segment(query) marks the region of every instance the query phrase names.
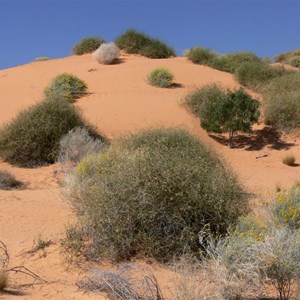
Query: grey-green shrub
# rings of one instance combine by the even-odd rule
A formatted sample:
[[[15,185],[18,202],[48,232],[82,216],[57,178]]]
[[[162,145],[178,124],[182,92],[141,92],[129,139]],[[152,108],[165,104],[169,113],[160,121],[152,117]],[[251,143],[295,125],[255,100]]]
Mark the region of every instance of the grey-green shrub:
[[[157,39],[155,39],[141,32],[139,32],[133,29],[130,29],[115,39],[115,44],[120,48],[128,53],[135,54],[139,54],[151,58],[167,58],[172,56],[176,56],[174,50],[170,46],[163,42]]]
[[[93,59],[102,64],[111,64],[117,62],[120,52],[119,48],[113,43],[107,43],[109,44],[103,43],[93,54]]]
[[[59,142],[62,137],[75,127],[86,127],[93,135],[97,135],[93,129],[84,120],[76,108],[66,101],[61,101],[57,99],[47,99],[23,110],[11,121],[0,129],[0,154],[1,158],[10,163],[26,167],[31,167],[55,162],[59,152]]]
[[[94,138],[87,129],[82,127],[76,127],[72,129],[60,139],[60,147],[59,152],[58,161],[62,163],[66,163],[77,164],[80,160],[86,156],[100,151],[107,147],[108,142],[104,139]]]
[[[142,254],[163,261],[168,261],[187,252],[198,253],[199,247],[198,234],[201,229],[208,224],[214,234],[224,234],[229,226],[235,223],[239,215],[245,212],[247,196],[237,181],[233,173],[209,150],[197,139],[182,129],[174,128],[148,129],[147,130],[125,137],[105,152],[85,158],[77,165],[75,174],[67,179],[66,187],[69,196],[77,212],[80,224],[85,233],[84,238],[86,242],[83,253],[89,257],[104,257],[117,260],[126,259],[138,254]]]
[[[272,80],[262,88],[264,96],[264,111],[266,123],[275,127],[281,130],[288,131],[296,128],[300,126],[300,73],[296,72],[294,73],[290,73],[279,77]]]
[[[285,63],[289,63],[289,62],[293,57],[298,56],[300,55],[300,49],[296,49],[294,50],[293,50],[283,53],[278,54],[275,58],[275,62]]]
[[[86,94],[87,90],[87,84],[82,80],[76,76],[72,74],[67,73],[63,73],[56,76],[45,89],[44,93],[47,98],[64,99],[70,102],[75,102],[79,98]]]
[[[192,62],[196,64],[206,65],[211,66],[213,65],[213,61],[218,57],[218,54],[210,49],[197,46],[199,47],[194,47],[189,49],[185,52],[185,56]]]
[[[300,55],[292,57],[289,61],[289,64],[294,67],[300,68]]]
[[[162,68],[157,68],[150,72],[147,77],[149,84],[157,87],[166,88],[172,87],[173,83],[174,76],[168,69]]]
[[[268,64],[261,62],[244,62],[236,69],[235,76],[239,83],[250,88],[257,89],[261,87],[267,83],[272,79],[283,75],[287,73],[283,68],[277,67],[273,67]]]
[[[91,53],[99,48],[102,43],[105,43],[105,41],[103,38],[99,37],[88,37],[83,39],[73,47],[73,54],[78,55],[82,55],[87,53]]]

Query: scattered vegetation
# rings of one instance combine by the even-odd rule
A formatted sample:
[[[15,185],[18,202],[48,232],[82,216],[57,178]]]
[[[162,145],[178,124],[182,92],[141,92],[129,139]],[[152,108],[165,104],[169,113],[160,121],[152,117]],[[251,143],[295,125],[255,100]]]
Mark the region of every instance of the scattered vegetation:
[[[74,102],[79,98],[86,94],[87,90],[87,84],[76,76],[72,74],[66,73],[62,73],[54,78],[49,85],[45,88],[44,93],[47,98],[64,99],[68,100],[70,102]]]
[[[236,221],[238,216],[246,209],[246,202],[247,196],[238,183],[233,175],[215,155],[208,150],[195,138],[182,129],[155,129],[147,130],[125,138],[121,140],[106,151],[83,159],[77,166],[74,174],[66,180],[66,189],[78,215],[83,234],[83,239],[86,243],[82,253],[89,257],[105,257],[116,260],[127,259],[139,253],[155,258],[161,261],[167,261],[186,252],[198,253],[198,233],[205,224],[210,224],[211,230],[216,234],[226,232],[228,226]]]
[[[198,89],[188,94],[184,100],[184,104],[195,114],[200,117],[201,125],[203,128],[210,132],[220,133],[227,132],[229,133],[229,138],[228,143],[229,147],[233,147],[233,134],[239,131],[244,132],[249,132],[253,123],[257,122],[260,114],[259,109],[259,102],[246,93],[243,89],[241,89],[234,91],[223,91],[220,87],[215,84],[213,84]]]
[[[51,58],[45,57],[41,56],[43,57],[36,57],[35,60],[36,62],[49,60]]]
[[[293,57],[289,60],[289,64],[294,67],[300,68],[300,55],[299,55]],[[300,50],[299,53],[300,54]]]
[[[167,58],[175,55],[174,50],[169,46],[163,42],[157,39],[152,38],[145,34],[137,31],[133,29],[130,29],[115,39],[115,42],[118,47],[128,53],[135,54],[139,54],[151,58]]]
[[[219,240],[213,238],[209,238],[205,245],[206,251],[209,255],[204,257],[204,267],[211,272],[210,276],[217,279],[217,288],[220,295],[225,299],[243,299],[246,297],[258,298],[266,295],[269,286],[272,285],[277,291],[280,300],[287,300],[291,298],[296,287],[295,284],[300,279],[300,234],[299,230],[300,226],[300,187],[292,189],[289,193],[283,192],[277,195],[273,201],[258,212],[241,218],[235,229],[230,231],[228,236]]]
[[[19,166],[30,167],[50,163],[54,163],[57,158],[59,153],[60,139],[72,129],[76,127],[86,127],[93,135],[97,136],[94,130],[86,123],[77,109],[66,101],[62,101],[55,99],[49,99],[36,104],[22,111],[9,123],[3,126],[0,130],[0,156],[6,161]]]
[[[82,39],[79,43],[74,46],[73,50],[73,54],[78,55],[82,55],[87,53],[91,53],[98,49],[102,43],[105,43],[105,41],[103,38],[99,37],[89,37]]]
[[[147,77],[149,84],[158,87],[165,88],[169,88],[173,86],[173,82],[174,76],[168,69],[162,68],[157,68],[150,72],[148,76]]]
[[[23,185],[23,183],[17,180],[13,175],[6,171],[0,170],[0,189],[5,190],[17,189],[22,187]]]
[[[253,53],[249,52],[239,52],[228,54],[222,55],[210,49],[201,47],[195,47],[186,51],[185,54],[189,60],[196,64],[206,65],[222,71],[233,73],[239,68],[241,64],[248,62],[249,63],[261,63],[262,61],[258,56]]]
[[[9,273],[18,274],[23,274],[32,278],[34,281],[46,283],[46,281],[44,280],[39,276],[24,266],[11,267],[9,266],[10,262],[10,257],[6,246],[1,240],[0,242],[0,292],[3,292],[6,287],[8,286],[9,274]]]
[[[285,156],[284,156],[282,160],[283,164],[290,166],[294,166],[295,164],[296,159],[294,155],[290,154],[289,154]]]
[[[294,50],[283,53],[280,54],[275,57],[275,62],[284,63],[285,63],[289,64],[294,57],[296,57],[300,56],[300,49],[295,49],[297,50]]]
[[[152,271],[133,264],[121,265],[116,271],[103,271],[99,269],[93,270],[92,276],[84,278],[77,283],[78,287],[86,291],[91,291],[104,292],[114,299],[126,300],[131,299],[136,300],[140,299],[147,300],[163,300],[164,298],[155,276]]]
[[[236,69],[235,76],[239,83],[245,86],[249,87],[253,89],[258,89],[262,87],[271,80],[278,77],[282,76],[288,72],[285,69],[280,67],[273,67],[268,64],[261,62],[244,62]]]
[[[273,126],[279,130],[288,131],[292,130],[300,126],[300,73],[296,72],[294,73],[289,73],[274,79],[264,86],[262,90],[264,95],[265,103],[264,107],[265,107],[264,111],[266,123]]]
[[[119,48],[113,43],[107,43],[109,44],[103,43],[93,54],[93,59],[102,64],[112,64],[116,62],[118,60],[120,52]]]
[[[106,139],[101,139],[93,137],[87,129],[82,127],[77,127],[70,130],[66,135],[61,138],[60,143],[60,150],[58,158],[58,161],[62,163],[71,163],[71,165],[75,165],[83,158],[88,155],[99,152],[106,147],[107,143]]]

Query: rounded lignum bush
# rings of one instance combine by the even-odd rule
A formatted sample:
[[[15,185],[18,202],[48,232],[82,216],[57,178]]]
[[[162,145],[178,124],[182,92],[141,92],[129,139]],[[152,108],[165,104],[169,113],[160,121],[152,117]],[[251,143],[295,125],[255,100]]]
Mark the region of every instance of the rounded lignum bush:
[[[108,142],[103,138],[101,139],[93,137],[90,133],[86,128],[77,127],[70,130],[66,135],[61,138],[60,143],[60,148],[58,160],[62,163],[69,163],[72,165],[74,165],[80,161],[81,159],[90,154],[99,152],[100,151],[107,147]]]
[[[73,54],[78,55],[82,55],[87,53],[91,53],[100,47],[101,44],[105,42],[105,41],[103,38],[99,37],[89,37],[82,39],[79,43],[74,46],[73,50]]]
[[[173,49],[165,43],[157,39],[152,38],[145,34],[137,31],[133,29],[131,29],[116,38],[115,42],[118,47],[128,53],[135,54],[139,54],[151,58],[167,58],[176,55]]]
[[[54,78],[46,88],[45,87],[44,93],[47,98],[65,99],[69,101],[69,102],[73,102],[77,99],[83,96],[87,91],[87,84],[76,76],[72,74],[66,73],[62,73]]]
[[[292,57],[289,61],[289,64],[294,67],[300,68],[300,55]]]
[[[261,62],[244,62],[236,69],[235,76],[239,83],[245,86],[256,89],[262,86],[267,83],[272,79],[283,75],[287,73],[283,68],[277,67],[273,67],[268,64]]]
[[[26,109],[21,112],[9,123],[0,129],[0,156],[7,162],[21,166],[28,167],[32,167],[49,163],[54,163],[59,153],[59,145],[60,139],[74,127],[86,127],[95,135],[94,131],[83,119],[80,113],[70,104],[66,101],[62,101],[55,99],[50,99],[41,102]]]
[[[199,47],[194,47],[186,51],[185,56],[192,62],[196,64],[207,65],[212,65],[214,60],[217,58],[218,54],[207,48]]]
[[[79,217],[79,221],[85,235],[85,247],[81,250],[89,257],[106,257],[112,259],[126,259],[138,254],[154,257],[161,261],[167,261],[186,252],[199,253],[198,233],[208,223],[214,235],[225,233],[229,225],[233,224],[245,210],[247,196],[230,170],[226,168],[221,161],[195,138],[182,129],[167,129],[163,128],[147,130],[124,138],[115,144],[105,152],[85,158],[78,164],[71,181],[68,177],[66,188]]]
[[[300,49],[297,49],[293,50],[283,53],[278,54],[275,58],[275,62],[285,63],[289,63],[290,59],[291,59],[296,56],[299,56],[300,54]]]
[[[147,77],[149,84],[157,87],[166,88],[170,88],[173,84],[174,75],[168,70],[164,68],[157,68],[150,72],[148,76]]]
[[[263,88],[263,92],[265,100],[264,111],[266,123],[275,127],[281,130],[288,131],[296,128],[300,126],[300,74],[296,72],[279,77],[272,80]]]
[[[120,52],[119,48],[113,43],[107,43],[109,44],[103,43],[93,54],[93,59],[102,64],[110,64],[114,63],[118,60]]]

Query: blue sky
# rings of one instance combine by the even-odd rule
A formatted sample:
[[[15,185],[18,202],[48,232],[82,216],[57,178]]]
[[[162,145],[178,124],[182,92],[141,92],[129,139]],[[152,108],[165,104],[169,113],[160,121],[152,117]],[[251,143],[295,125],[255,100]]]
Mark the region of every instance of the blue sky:
[[[47,56],[51,58],[61,57],[70,55],[73,45],[82,38],[88,36],[102,36],[108,41],[112,41],[115,37],[129,28],[135,28],[167,42],[174,47],[180,56],[183,50],[196,45],[200,45],[211,48],[222,53],[232,52],[240,50],[250,50],[262,56],[273,56],[279,53],[300,47],[300,0],[294,0],[193,0],[87,0],[0,0],[0,70],[29,62],[38,56]]]

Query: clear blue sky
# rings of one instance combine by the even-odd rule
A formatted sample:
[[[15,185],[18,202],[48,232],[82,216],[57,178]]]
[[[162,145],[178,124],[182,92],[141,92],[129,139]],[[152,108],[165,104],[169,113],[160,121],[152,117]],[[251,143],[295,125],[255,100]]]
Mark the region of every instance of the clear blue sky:
[[[165,41],[172,45],[180,56],[184,49],[197,45],[208,47],[223,53],[241,50],[250,50],[262,56],[273,56],[279,53],[300,47],[300,0],[210,0],[205,1],[193,0],[94,0],[0,0],[0,69],[11,67],[29,62],[38,56],[47,56],[51,58],[61,57],[70,55],[73,45],[84,37],[94,35],[103,36],[107,41],[111,41],[118,35],[129,28],[135,28]]]

